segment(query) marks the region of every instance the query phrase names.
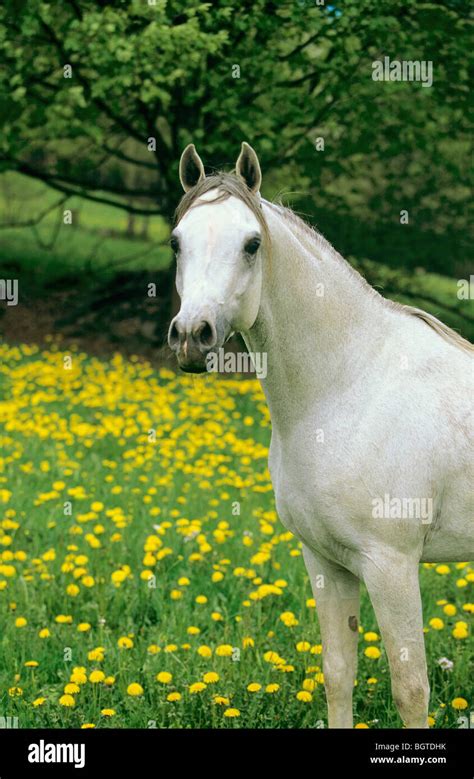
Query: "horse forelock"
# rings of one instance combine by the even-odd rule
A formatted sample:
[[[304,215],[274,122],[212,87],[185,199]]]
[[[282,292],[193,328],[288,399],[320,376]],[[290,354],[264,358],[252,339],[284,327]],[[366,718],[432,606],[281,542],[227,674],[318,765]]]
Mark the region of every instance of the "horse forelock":
[[[231,197],[237,198],[248,207],[259,223],[265,243],[270,246],[270,235],[268,226],[262,210],[260,196],[252,192],[248,188],[244,181],[235,174],[221,172],[206,177],[184,194],[175,211],[175,224],[178,224],[189,210],[194,207],[219,204]],[[202,199],[204,195],[212,191],[216,189],[216,197],[212,199]]]

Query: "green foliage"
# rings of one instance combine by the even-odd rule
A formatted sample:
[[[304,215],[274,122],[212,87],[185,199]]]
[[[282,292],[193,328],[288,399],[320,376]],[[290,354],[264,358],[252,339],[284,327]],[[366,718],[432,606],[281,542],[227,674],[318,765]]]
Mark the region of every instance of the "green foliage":
[[[7,65],[1,75],[4,164],[44,178],[51,184],[91,193],[99,185],[119,200],[129,192],[158,202],[162,212],[169,212],[177,198],[176,170],[180,149],[191,140],[204,147],[207,162],[212,165],[231,164],[244,137],[257,146],[265,172],[291,165],[291,177],[285,168],[285,184],[303,182],[321,198],[338,203],[357,196],[371,214],[412,207],[422,221],[431,221],[436,208],[440,224],[461,213],[466,199],[466,122],[463,116],[468,96],[466,57],[468,42],[467,2],[451,2],[407,4],[390,0],[348,1],[340,8],[304,2],[277,4],[263,0],[248,2],[147,2],[140,0],[110,4],[89,0],[71,0],[61,5],[34,0],[22,5],[7,2],[0,14],[0,34]],[[372,81],[372,60],[383,57],[433,60],[434,86],[426,90],[418,83]],[[130,184],[119,163],[123,156],[136,161],[137,180]],[[318,134],[326,137],[325,153],[315,153],[312,142]],[[156,137],[156,153],[147,151],[147,138]],[[62,148],[66,139],[75,140],[75,150]],[[66,65],[72,66],[71,78],[63,77]]]
[[[468,3],[463,0],[412,3],[390,0],[348,0],[342,5],[318,5],[310,0],[276,4],[267,0],[202,2],[127,0],[112,3],[95,0],[68,0],[63,3],[9,1],[0,10],[0,38],[6,65],[0,73],[0,170],[14,170],[39,179],[68,196],[78,195],[140,214],[162,215],[169,221],[181,193],[176,169],[183,146],[192,140],[201,151],[207,168],[233,166],[243,138],[256,146],[264,174],[263,195],[287,192],[289,201],[304,202],[339,250],[391,264],[465,277],[468,273],[469,213],[468,55],[471,29]],[[372,63],[385,57],[433,62],[433,86],[425,89],[420,82],[372,80]],[[410,228],[400,225],[400,211],[408,211]],[[317,138],[324,138],[324,151],[315,147]]]

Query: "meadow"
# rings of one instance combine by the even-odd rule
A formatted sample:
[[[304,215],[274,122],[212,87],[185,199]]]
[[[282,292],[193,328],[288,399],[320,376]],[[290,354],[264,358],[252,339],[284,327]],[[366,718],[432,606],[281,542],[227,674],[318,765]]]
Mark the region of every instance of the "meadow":
[[[278,522],[266,463],[271,425],[261,389],[255,379],[186,376],[153,367],[138,357],[99,359],[52,340],[45,346],[0,344],[0,717],[17,717],[18,727],[147,728],[326,727],[326,712],[319,631],[314,601],[302,559],[300,543]],[[431,692],[430,725],[435,728],[466,727],[473,701],[472,663],[474,652],[472,629],[474,566],[466,562],[420,566]],[[356,728],[402,727],[391,698],[387,661],[373,612],[364,592],[361,616],[358,677],[354,692]]]

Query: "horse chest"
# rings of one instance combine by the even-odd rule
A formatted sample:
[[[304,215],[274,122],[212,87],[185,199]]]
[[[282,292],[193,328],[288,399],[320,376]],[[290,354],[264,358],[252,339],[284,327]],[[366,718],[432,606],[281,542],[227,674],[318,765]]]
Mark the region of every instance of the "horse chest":
[[[346,473],[342,474],[337,488],[338,500],[334,497],[334,476],[339,467],[336,462],[323,456],[313,449],[309,451],[302,438],[300,445],[285,450],[276,442],[272,444],[269,462],[278,514],[282,524],[307,546],[318,549],[342,564],[347,564],[347,553],[349,548],[353,548],[355,533],[352,516],[342,508],[354,498]]]

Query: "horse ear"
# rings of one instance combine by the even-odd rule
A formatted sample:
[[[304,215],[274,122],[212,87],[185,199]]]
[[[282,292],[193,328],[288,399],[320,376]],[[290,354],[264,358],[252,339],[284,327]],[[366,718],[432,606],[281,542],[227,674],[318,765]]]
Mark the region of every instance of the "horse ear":
[[[240,154],[236,164],[236,174],[243,179],[250,190],[255,193],[259,191],[261,185],[262,177],[261,171],[257,155],[253,148],[243,141]]]
[[[197,153],[194,144],[189,144],[184,150],[180,159],[179,170],[180,181],[185,192],[187,192],[198,183],[205,178],[205,173],[203,164],[201,159]]]

